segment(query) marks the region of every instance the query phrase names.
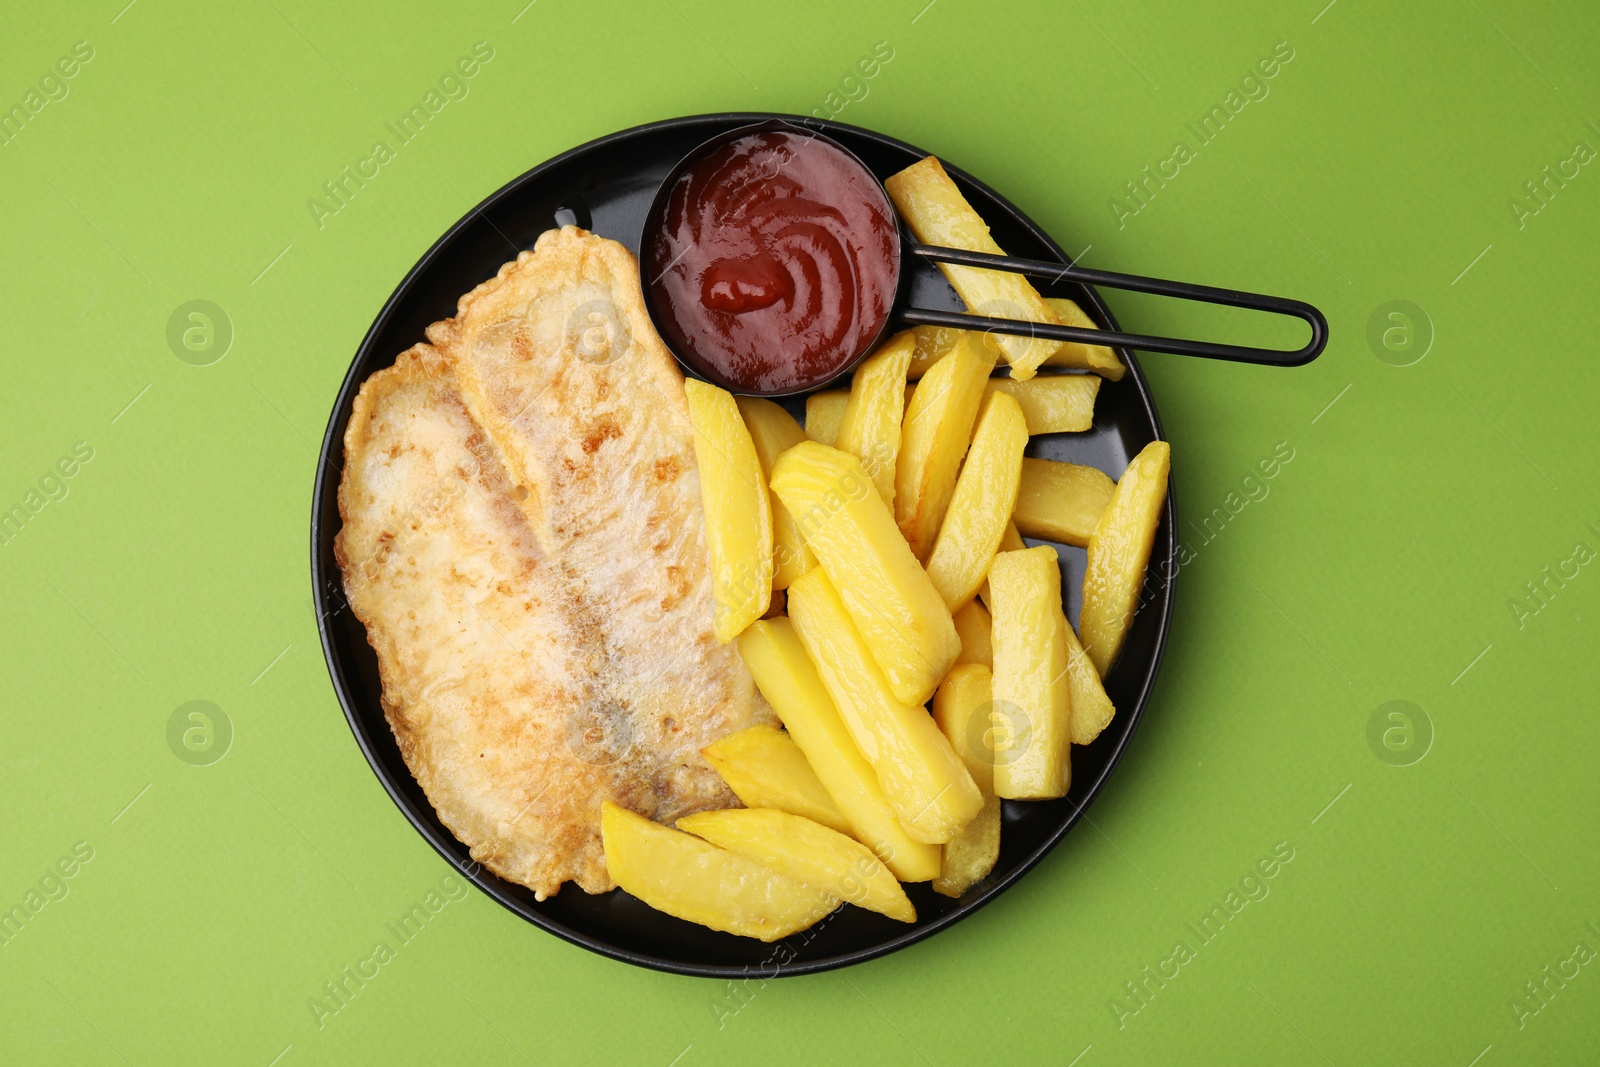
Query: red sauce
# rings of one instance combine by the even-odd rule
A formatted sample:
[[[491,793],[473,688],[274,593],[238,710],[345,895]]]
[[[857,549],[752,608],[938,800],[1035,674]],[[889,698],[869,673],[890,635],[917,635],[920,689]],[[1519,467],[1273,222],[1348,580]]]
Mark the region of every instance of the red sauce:
[[[882,332],[899,278],[899,237],[892,208],[880,185],[853,157],[832,144],[800,133],[777,130],[749,134],[719,147],[691,165],[674,181],[657,234],[645,235],[645,271],[659,328],[668,344],[706,376],[736,391],[772,394],[796,391],[821,385],[855,362]]]

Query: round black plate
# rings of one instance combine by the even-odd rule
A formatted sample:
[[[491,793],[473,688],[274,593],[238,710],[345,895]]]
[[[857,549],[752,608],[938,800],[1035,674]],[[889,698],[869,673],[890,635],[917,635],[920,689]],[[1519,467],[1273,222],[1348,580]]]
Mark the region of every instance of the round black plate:
[[[450,229],[418,262],[387,301],[360,346],[334,404],[320,455],[312,510],[311,564],[320,636],[335,690],[360,747],[391,798],[426,840],[451,864],[508,910],[565,939],[619,960],[666,971],[712,977],[776,976],[815,972],[872,959],[926,938],[987,904],[1031,868],[1068,832],[1105,783],[1134,732],[1156,677],[1170,619],[1176,542],[1172,493],[1157,535],[1143,602],[1121,655],[1104,682],[1119,713],[1094,745],[1074,749],[1071,795],[1052,802],[1005,802],[1000,857],[992,873],[957,902],[935,894],[927,884],[906,887],[920,918],[911,926],[847,905],[811,929],[771,945],[710,930],[655,911],[620,890],[592,897],[571,886],[546,901],[482,868],[443,825],[404,763],[382,712],[377,660],[345,599],[332,545],[340,526],[336,495],[343,461],[342,441],[354,397],[363,381],[423,337],[427,324],[454,315],[457,300],[554,225],[574,222],[638,251],[643,218],[662,178],[684,154],[709,137],[743,125],[779,117],[819,129],[853,151],[882,179],[930,153],[857,127],[794,116],[740,113],[679,118],[614,133],[543,163],[501,188]],[[1033,437],[1028,454],[1092,465],[1118,478],[1132,456],[1162,433],[1147,385],[1131,353],[1120,351],[1130,371],[1121,382],[1102,385],[1092,432]],[[947,163],[948,171],[1010,255],[1068,262],[1065,252],[1023,213],[977,180]],[[963,310],[941,276],[924,266],[911,279],[916,306]],[[1083,549],[1056,545],[1061,556],[1069,619],[1078,617],[1085,557]],[[1068,284],[1046,294],[1073,297],[1104,329],[1120,328],[1095,291]]]

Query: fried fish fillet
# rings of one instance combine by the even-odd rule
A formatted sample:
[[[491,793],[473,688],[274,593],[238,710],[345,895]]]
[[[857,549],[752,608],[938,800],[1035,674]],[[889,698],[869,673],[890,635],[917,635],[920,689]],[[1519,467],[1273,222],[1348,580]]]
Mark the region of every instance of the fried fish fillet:
[[[612,888],[599,836],[600,803],[607,799],[666,823],[688,813],[738,804],[698,751],[712,741],[757,722],[776,722],[734,649],[715,642],[704,520],[681,376],[647,320],[631,255],[617,244],[569,227],[549,234],[461,301],[457,317],[429,327],[429,339],[365,382],[348,425],[340,504],[344,525],[336,545],[348,597],[379,657],[385,711],[405,759],[445,824],[490,869],[547,897],[569,879],[590,893]]]

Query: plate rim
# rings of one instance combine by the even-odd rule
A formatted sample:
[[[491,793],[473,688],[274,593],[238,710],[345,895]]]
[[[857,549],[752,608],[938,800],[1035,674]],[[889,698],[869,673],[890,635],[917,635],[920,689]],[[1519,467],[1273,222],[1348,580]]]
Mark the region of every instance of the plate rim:
[[[338,582],[337,597],[343,602],[342,581],[322,569],[321,548],[328,523],[340,522],[336,507],[330,517],[324,510],[329,477],[343,475],[343,430],[356,393],[366,378],[358,373],[369,360],[377,339],[408,295],[413,283],[473,220],[548,171],[609,143],[662,131],[735,122],[752,123],[777,119],[866,138],[897,149],[925,155],[925,149],[870,129],[830,120],[773,112],[713,112],[662,119],[617,130],[565,150],[516,175],[470,209],[441,234],[395,286],[358,344],[336,395],[318,453],[310,522],[312,601],[324,662],[347,723],[372,773],[414,829],[452,868],[512,914],[568,942],[611,959],[658,971],[696,977],[724,979],[760,974],[764,978],[788,977],[828,971],[880,958],[933,936],[982,909],[1036,867],[1067,836],[1099,796],[1131,744],[1152,695],[1166,650],[1175,600],[1177,568],[1169,568],[1151,659],[1138,686],[1138,697],[1131,709],[1117,709],[1127,725],[1084,798],[1048,837],[994,884],[945,914],[878,943],[831,956],[765,967],[687,962],[619,947],[531,910],[506,890],[507,883],[474,860],[463,861],[450,845],[466,847],[446,829],[441,835],[390,778],[357,712],[334,641],[326,599]],[[946,170],[994,199],[1066,265],[1074,260],[1034,219],[989,185],[939,156]],[[1167,440],[1146,379],[1131,351],[1119,345],[1116,350],[1127,366],[1155,440]],[[1166,501],[1167,559],[1176,560],[1178,546],[1174,480],[1169,473]],[[1084,285],[1094,317],[1112,331],[1121,329],[1097,289]]]

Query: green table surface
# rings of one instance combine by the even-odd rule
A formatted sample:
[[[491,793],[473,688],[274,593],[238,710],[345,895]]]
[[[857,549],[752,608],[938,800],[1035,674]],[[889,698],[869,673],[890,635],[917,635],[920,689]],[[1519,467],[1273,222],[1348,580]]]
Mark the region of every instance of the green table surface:
[[[910,1063],[1590,1063],[1600,1031],[1596,623],[1600,591],[1594,292],[1600,213],[1600,15],[1592,5],[1470,0],[1186,4],[903,2],[752,6],[696,1],[325,5],[289,0],[191,9],[162,0],[89,4],[11,6],[0,41],[0,304],[7,326],[0,509],[22,508],[2,534],[4,734],[1,910],[22,909],[0,936],[4,1061],[67,1063]],[[973,919],[893,957],[821,976],[737,984],[659,974],[603,959],[527,925],[475,891],[450,893],[449,870],[388,800],[352,740],[324,668],[310,603],[307,534],[315,456],[338,383],[376,310],[423,249],[479,199],[540,160],[609,131],[673,115],[730,110],[817,111],[918,143],[985,178],[1092,265],[1293,295],[1326,309],[1332,344],[1309,368],[1277,370],[1150,355],[1142,359],[1171,440],[1186,562],[1161,680],[1127,756],[1085,822],[1031,874]],[[1294,342],[1253,318],[1110,294],[1128,328]],[[324,191],[433,91],[438,113],[361,187],[335,202]],[[326,991],[382,940],[393,957],[340,1001]],[[387,924],[436,892],[437,914],[410,942]],[[442,80],[477,48],[474,77]]]

